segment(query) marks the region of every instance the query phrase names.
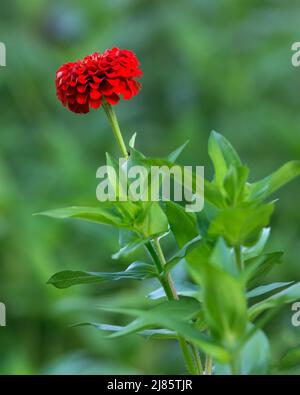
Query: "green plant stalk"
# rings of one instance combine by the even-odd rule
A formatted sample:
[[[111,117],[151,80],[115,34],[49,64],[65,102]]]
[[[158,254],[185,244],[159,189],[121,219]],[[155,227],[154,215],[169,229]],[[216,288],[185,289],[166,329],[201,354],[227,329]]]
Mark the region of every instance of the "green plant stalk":
[[[192,343],[191,347],[195,362],[196,365],[197,375],[203,375],[203,369],[201,360],[199,352],[197,347],[193,344]]]
[[[168,282],[166,278],[163,274],[163,266],[154,248],[150,242],[147,242],[145,245],[149,253],[155,264],[159,276],[159,280],[166,294],[168,299],[172,300],[177,298],[174,298],[174,293],[172,289],[168,284]]]
[[[156,248],[156,251],[150,242],[146,243],[146,247],[148,250],[155,264],[159,274],[159,279],[169,301],[170,300],[178,300],[178,296],[175,290],[171,277],[165,275],[164,270],[165,259],[158,240],[156,238],[153,242]],[[196,374],[196,370],[194,362],[189,350],[187,342],[183,336],[178,336],[178,340],[184,359],[187,368],[190,373],[194,375]]]
[[[147,242],[145,245],[156,266],[159,275],[159,279],[169,301],[170,300],[178,300],[178,296],[175,290],[172,280],[170,276],[166,277],[164,270],[165,259],[158,240],[156,238],[153,242],[155,246],[159,245],[157,252],[150,242]],[[187,369],[191,374],[195,375],[196,371],[194,362],[190,354],[189,348],[186,340],[182,336],[178,336],[179,345],[180,345]],[[172,284],[171,286],[170,281]]]
[[[146,247],[148,250],[155,264],[159,274],[159,279],[162,285],[169,300],[178,300],[178,296],[175,289],[173,282],[169,273],[165,275],[163,266],[166,262],[164,257],[163,252],[157,239],[153,240],[157,250],[157,254],[150,242],[146,243]],[[103,107],[113,131],[122,154],[125,158],[127,160],[129,156],[124,142],[116,115],[111,105],[107,102],[103,102]],[[182,336],[178,336],[178,340],[181,348],[188,371],[192,374],[196,374],[196,370],[194,362],[192,357],[190,353],[189,347],[187,342]]]
[[[241,246],[237,245],[239,246],[235,246],[234,249],[235,257],[237,264],[239,270],[242,271],[244,270],[244,264],[242,256],[241,247]]]
[[[105,101],[102,105],[109,121],[111,125],[112,129],[123,156],[124,156],[126,160],[127,160],[129,156],[121,132],[117,118],[115,112],[110,104],[106,102]]]
[[[153,242],[155,250],[150,243],[149,243],[154,251],[154,255],[156,255],[156,258],[150,253],[155,263],[160,274],[160,281],[162,285],[169,300],[177,300],[179,299],[171,277],[169,272],[168,274],[164,273],[164,266],[166,262],[163,252],[158,239],[154,239]],[[178,336],[179,343],[185,362],[187,368],[190,373],[194,375],[197,374],[202,374],[202,366],[200,367],[198,366],[201,361],[197,349],[192,350],[194,355],[195,360],[192,358],[189,347],[187,342],[183,336]],[[197,358],[195,357],[195,353],[197,354]],[[147,243],[146,245],[147,249],[148,247]]]
[[[187,343],[183,336],[178,336],[178,341],[183,355],[186,366],[188,370],[192,375],[196,375],[196,370],[193,359],[191,356],[189,348]]]
[[[203,369],[198,349],[195,345],[191,344],[191,348],[194,358],[194,360],[196,368],[196,374],[201,375],[203,375]],[[167,287],[171,290],[172,298],[170,299],[177,300],[178,300],[178,297],[174,284],[170,275],[170,273],[167,273],[166,278]],[[154,239],[154,243],[158,254],[158,256],[163,268],[166,263],[166,261],[160,244],[158,239]],[[186,340],[184,344],[188,347]],[[181,347],[182,349],[182,344]]]
[[[194,357],[196,369],[196,374],[201,375],[203,374],[203,370],[201,361],[198,349],[197,348],[194,344],[191,344],[191,349]],[[166,276],[166,282],[168,286],[167,288],[171,289],[171,293],[172,297],[171,299],[178,300],[178,296],[172,279],[170,273],[168,273],[164,276]],[[159,239],[155,239],[154,242],[158,255],[160,261],[163,269],[166,262],[163,251],[159,242]]]
[[[213,361],[211,356],[207,354],[206,356],[205,363],[205,375],[212,375],[212,373]]]
[[[170,274],[169,271],[166,275],[164,272],[164,276],[166,280],[167,285],[168,284],[171,291],[172,298],[170,299],[178,300],[178,296],[172,279]],[[154,243],[159,259],[160,263],[161,261],[162,271],[164,271],[164,266],[166,263],[166,261],[161,247],[158,239],[154,239],[153,243]]]

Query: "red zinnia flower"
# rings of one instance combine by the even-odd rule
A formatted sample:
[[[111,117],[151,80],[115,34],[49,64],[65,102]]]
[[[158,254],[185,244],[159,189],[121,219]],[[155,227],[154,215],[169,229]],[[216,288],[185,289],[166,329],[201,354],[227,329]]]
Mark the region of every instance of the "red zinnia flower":
[[[57,96],[64,106],[66,106],[72,111],[78,113],[86,113],[90,111],[90,108],[98,108],[102,103],[103,99],[113,105],[117,104],[121,96],[126,100],[130,99],[140,91],[141,84],[134,79],[142,76],[138,60],[133,52],[125,49],[112,48],[107,50],[101,54],[97,52],[82,59],[75,62],[70,62],[62,65],[56,73],[56,80]]]

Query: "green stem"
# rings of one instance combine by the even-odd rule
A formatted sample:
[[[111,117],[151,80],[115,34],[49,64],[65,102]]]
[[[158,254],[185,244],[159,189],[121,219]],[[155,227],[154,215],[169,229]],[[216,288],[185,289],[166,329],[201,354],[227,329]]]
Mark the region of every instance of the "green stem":
[[[149,253],[153,259],[159,274],[159,279],[166,294],[168,300],[177,300],[179,299],[177,294],[171,277],[169,273],[168,274],[164,273],[164,266],[166,262],[165,258],[158,239],[154,239],[153,242],[155,249],[150,242],[146,243],[146,248],[148,249]],[[195,363],[190,353],[190,350],[187,342],[183,336],[178,335],[178,340],[184,359],[188,371],[195,376],[196,372]]]
[[[145,245],[156,266],[159,276],[159,280],[166,294],[168,299],[170,300],[174,299],[174,296],[171,287],[168,286],[168,282],[166,278],[163,274],[163,266],[154,248],[150,242],[147,242]]]
[[[166,275],[165,273],[164,276],[169,287],[172,295],[172,297],[171,299],[177,300],[179,299],[172,279],[170,274],[169,271]],[[166,261],[161,247],[158,239],[154,239],[153,243],[154,243],[156,250],[158,254],[159,259],[163,268],[166,263]]]
[[[106,102],[105,101],[102,105],[109,121],[110,123],[115,136],[118,144],[122,153],[122,154],[126,159],[127,160],[129,156],[122,136],[118,121],[115,112],[110,104]]]
[[[237,245],[239,246],[235,246],[234,249],[236,262],[239,270],[242,271],[244,270],[244,264],[242,256],[241,247],[241,246]]]
[[[205,363],[205,375],[212,375],[212,373],[213,361],[211,356],[207,354],[206,356]]]
[[[163,271],[163,267],[157,255],[155,250],[150,242],[149,241],[145,243],[145,245],[147,249],[155,264],[159,274],[161,274]]]
[[[191,347],[195,362],[196,366],[196,370],[198,375],[203,375],[203,369],[201,360],[198,348],[193,344],[192,343]]]
[[[186,366],[188,370],[192,375],[196,375],[196,371],[193,359],[191,356],[189,348],[187,343],[183,336],[178,336],[178,341],[183,355]]]

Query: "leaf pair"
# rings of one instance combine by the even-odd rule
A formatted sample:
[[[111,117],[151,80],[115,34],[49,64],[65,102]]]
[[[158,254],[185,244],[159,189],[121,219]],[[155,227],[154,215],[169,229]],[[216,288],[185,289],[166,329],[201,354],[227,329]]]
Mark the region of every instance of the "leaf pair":
[[[94,323],[88,324],[102,330],[107,330],[113,333],[107,337],[113,338],[136,333],[145,336],[145,331],[151,328],[149,334],[160,337],[160,335],[170,337],[170,332],[165,332],[165,329],[159,329],[158,331],[154,328],[161,327],[183,336],[188,340],[192,342],[203,350],[222,362],[227,362],[229,359],[229,354],[221,345],[214,341],[209,337],[200,333],[198,329],[193,325],[191,319],[196,317],[201,311],[201,305],[194,298],[181,298],[180,300],[164,302],[146,311],[139,310],[106,308],[105,310],[118,313],[122,313],[132,315],[138,317],[125,327],[113,328]]]

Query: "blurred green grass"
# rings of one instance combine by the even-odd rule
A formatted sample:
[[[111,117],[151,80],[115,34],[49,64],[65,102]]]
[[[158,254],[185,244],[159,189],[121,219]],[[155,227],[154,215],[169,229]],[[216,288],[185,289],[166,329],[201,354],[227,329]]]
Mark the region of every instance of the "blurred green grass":
[[[207,139],[211,129],[216,129],[230,139],[250,168],[253,180],[263,176],[290,159],[300,159],[300,123],[299,100],[300,70],[291,66],[291,44],[300,39],[300,6],[298,1],[229,1],[195,0],[164,2],[156,0],[105,0],[100,3],[95,0],[16,1],[1,4],[0,39],[7,46],[7,67],[0,70],[1,131],[0,136],[0,300],[7,305],[7,328],[0,328],[1,361],[0,373],[174,373],[182,371],[180,354],[173,342],[164,344],[132,337],[116,341],[102,341],[94,329],[67,327],[72,323],[89,319],[114,321],[114,317],[102,317],[97,305],[108,303],[133,304],[138,297],[144,304],[143,291],[133,282],[97,287],[80,287],[64,291],[53,289],[45,283],[51,274],[62,269],[117,270],[128,262],[115,262],[109,256],[117,250],[117,233],[111,229],[73,222],[60,222],[31,216],[33,212],[75,204],[96,204],[96,168],[104,162],[105,150],[116,155],[117,149],[101,110],[85,116],[74,115],[61,106],[55,96],[54,78],[56,70],[62,63],[76,59],[94,51],[116,46],[133,49],[141,61],[143,90],[133,101],[120,103],[117,110],[127,140],[136,131],[138,148],[150,155],[163,155],[188,139],[192,140],[182,157],[182,163],[205,165],[206,176],[210,176],[211,168],[207,153]],[[299,181],[295,181],[278,194],[277,210],[272,222],[274,227],[269,248],[286,250],[284,264],[277,268],[272,277],[284,280],[300,280],[300,242]],[[299,328],[292,328],[290,321],[291,313],[288,306],[268,329],[275,360],[289,347],[299,344]],[[149,282],[149,291],[156,286]]]

